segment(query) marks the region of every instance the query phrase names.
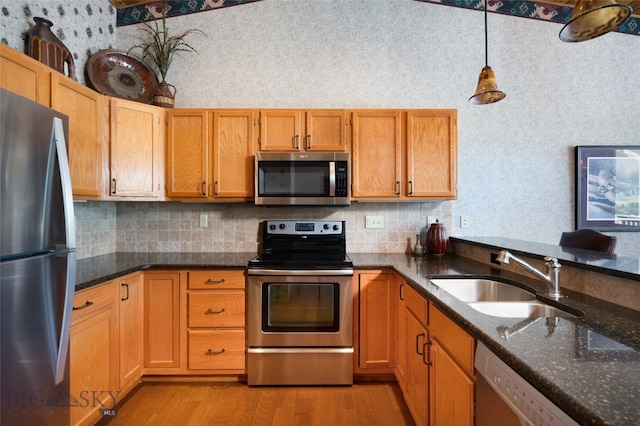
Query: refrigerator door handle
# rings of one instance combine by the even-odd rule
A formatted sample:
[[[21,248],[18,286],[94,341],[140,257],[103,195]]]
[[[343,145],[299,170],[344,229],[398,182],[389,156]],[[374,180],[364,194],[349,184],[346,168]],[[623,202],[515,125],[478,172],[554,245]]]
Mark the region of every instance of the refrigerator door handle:
[[[66,278],[65,285],[64,308],[59,334],[57,355],[55,361],[54,381],[56,385],[62,382],[65,377],[65,369],[67,365],[67,360],[69,351],[70,335],[70,329],[73,307],[73,302],[75,289],[76,273],[76,252],[72,252],[63,253],[66,258]]]
[[[60,249],[68,249],[72,250],[76,248],[75,227],[75,221],[73,205],[73,195],[71,181],[70,170],[62,119],[55,117],[53,120],[52,136],[52,141],[55,141],[57,155],[61,182],[62,187],[63,205],[65,215],[66,241],[66,247],[60,247]]]

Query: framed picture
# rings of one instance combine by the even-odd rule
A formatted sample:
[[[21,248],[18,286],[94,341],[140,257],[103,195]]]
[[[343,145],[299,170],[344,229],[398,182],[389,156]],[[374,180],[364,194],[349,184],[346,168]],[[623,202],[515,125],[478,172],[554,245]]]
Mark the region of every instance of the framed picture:
[[[576,229],[589,228],[602,231],[640,231],[640,146],[615,146],[576,146]]]

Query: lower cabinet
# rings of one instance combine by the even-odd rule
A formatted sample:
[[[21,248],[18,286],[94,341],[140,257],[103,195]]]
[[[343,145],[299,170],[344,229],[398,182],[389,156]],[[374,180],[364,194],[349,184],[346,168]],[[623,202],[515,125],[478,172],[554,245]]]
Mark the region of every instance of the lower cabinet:
[[[475,383],[474,362],[475,340],[431,303],[406,284],[400,281],[397,287],[398,301],[397,337],[395,375],[402,390],[407,404],[417,425],[446,426],[474,426]]]
[[[119,395],[119,364],[118,356],[119,350],[116,296],[116,282],[112,281],[75,293],[70,338],[70,392],[72,404],[70,410],[71,425],[85,425],[95,423],[101,416],[101,410],[113,407]]]
[[[245,370],[245,270],[208,270],[206,271],[190,271],[188,275],[188,290],[187,294],[188,306],[188,369],[190,373],[243,374]]]
[[[180,273],[151,272],[144,275],[144,373],[158,374],[165,373],[170,373],[181,368],[181,302]]]
[[[353,335],[355,355],[354,360],[354,373],[359,374],[392,374],[394,370],[395,357],[396,311],[396,289],[395,272],[382,270],[368,270],[354,274],[354,331]]]
[[[143,304],[143,276],[140,272],[117,280],[119,311],[119,340],[120,344],[119,359],[119,389],[125,392],[132,388],[140,381],[142,374],[144,353],[143,352],[143,321],[144,317]]]
[[[409,409],[417,425],[428,425],[429,420],[428,413],[429,367],[429,334],[426,326],[427,318],[427,304],[426,300],[406,284],[400,282],[397,293],[398,301],[398,331],[396,375]]]

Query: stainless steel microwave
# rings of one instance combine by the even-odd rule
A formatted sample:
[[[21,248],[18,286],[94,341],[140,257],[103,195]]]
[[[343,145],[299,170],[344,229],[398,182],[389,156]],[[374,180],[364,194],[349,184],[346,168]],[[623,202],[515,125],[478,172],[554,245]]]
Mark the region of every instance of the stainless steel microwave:
[[[345,206],[350,204],[350,153],[316,152],[301,153],[297,152],[276,153],[272,152],[260,152],[255,155],[255,204],[260,205],[326,205]]]

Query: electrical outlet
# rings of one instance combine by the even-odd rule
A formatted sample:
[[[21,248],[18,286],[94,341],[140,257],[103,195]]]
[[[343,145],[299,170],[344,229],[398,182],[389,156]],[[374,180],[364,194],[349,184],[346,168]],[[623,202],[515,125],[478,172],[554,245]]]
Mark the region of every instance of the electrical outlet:
[[[366,228],[382,228],[384,227],[383,220],[383,216],[366,216]]]
[[[200,227],[204,228],[208,227],[208,215],[206,214],[201,214],[200,217]]]
[[[465,229],[463,228],[467,228],[470,226],[470,222],[468,217],[466,216],[460,216],[460,228]]]

